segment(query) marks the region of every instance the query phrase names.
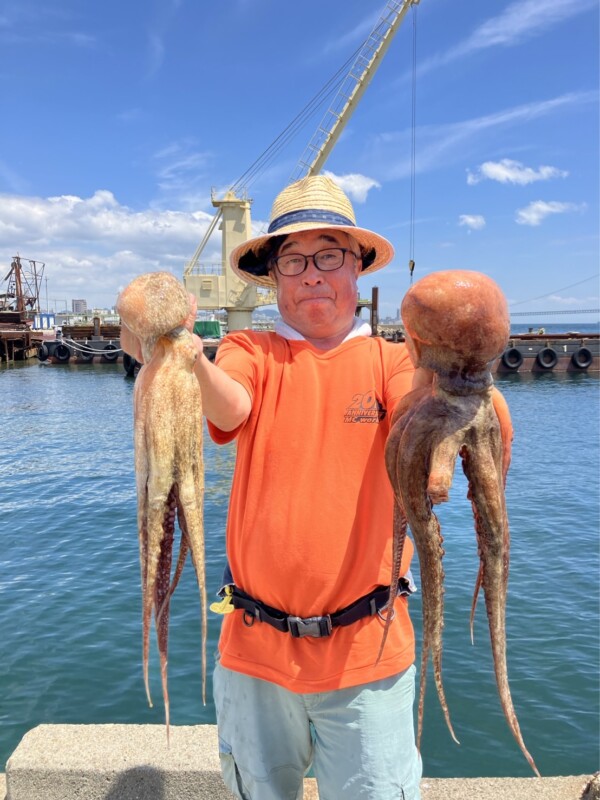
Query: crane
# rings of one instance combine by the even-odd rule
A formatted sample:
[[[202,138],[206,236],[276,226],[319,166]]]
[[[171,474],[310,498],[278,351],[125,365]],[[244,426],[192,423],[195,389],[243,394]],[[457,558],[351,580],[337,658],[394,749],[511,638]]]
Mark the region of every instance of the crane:
[[[227,326],[230,331],[251,328],[253,311],[256,307],[276,302],[274,293],[246,283],[236,276],[229,266],[229,254],[237,247],[251,237],[251,201],[244,190],[239,197],[231,187],[221,199],[211,192],[211,202],[217,211],[196,251],[184,269],[183,281],[188,291],[194,294],[201,310],[225,309],[227,313]],[[291,177],[290,182],[319,172],[327,159],[376,71],[409,9],[419,4],[420,0],[388,0],[375,26],[360,48],[334,99],[317,128],[301,157]],[[221,261],[215,264],[200,263],[200,256],[218,224],[222,233]]]

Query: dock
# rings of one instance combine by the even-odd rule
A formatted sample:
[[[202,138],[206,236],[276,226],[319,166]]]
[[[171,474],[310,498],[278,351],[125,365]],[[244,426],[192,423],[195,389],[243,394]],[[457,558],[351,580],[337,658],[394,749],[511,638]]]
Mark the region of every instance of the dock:
[[[27,325],[24,313],[20,311],[0,310],[0,362],[9,362],[25,360],[35,357],[37,350],[37,343],[31,328]]]
[[[540,332],[523,334],[511,334],[504,352],[494,361],[491,372],[500,374],[523,373],[544,373],[559,372],[580,373],[584,372],[595,373],[600,372],[600,334],[571,332],[548,334]],[[378,327],[375,334],[393,342],[405,342],[405,334],[402,328],[387,325]]]
[[[100,317],[94,317],[91,324],[62,326],[61,336],[53,340],[44,340],[37,349],[37,356],[40,361],[47,361],[58,364],[67,364],[72,361],[78,363],[115,363],[124,361],[124,355],[120,345],[120,325],[108,324],[102,324]]]
[[[94,318],[92,324],[64,326],[60,337],[50,341],[41,331],[31,330],[19,312],[0,312],[0,362],[36,358],[56,364],[81,363],[123,363],[126,374],[134,376],[141,366],[120,349],[120,325],[101,324],[99,316]],[[499,374],[530,373],[600,373],[600,334],[571,332],[556,334],[536,333],[512,334],[504,351],[492,364],[492,372]],[[405,342],[404,331],[399,327],[378,325],[373,334],[392,342]],[[204,350],[208,358],[213,362],[221,339],[204,337]]]
[[[540,373],[555,372],[568,372],[575,373],[600,371],[600,334],[584,334],[573,332],[572,333],[556,334],[534,333],[511,336],[503,354],[495,362],[493,371],[502,374],[520,372]]]

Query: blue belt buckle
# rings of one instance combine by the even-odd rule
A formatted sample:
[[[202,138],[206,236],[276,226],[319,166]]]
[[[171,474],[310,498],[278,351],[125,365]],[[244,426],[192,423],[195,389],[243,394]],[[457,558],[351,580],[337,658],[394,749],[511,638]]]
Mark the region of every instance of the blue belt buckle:
[[[306,618],[302,618],[295,616],[288,616],[287,618],[290,634],[295,638],[310,637],[319,638],[330,635],[332,631],[331,617],[327,616],[317,616]],[[325,632],[321,629],[321,622],[325,622]]]

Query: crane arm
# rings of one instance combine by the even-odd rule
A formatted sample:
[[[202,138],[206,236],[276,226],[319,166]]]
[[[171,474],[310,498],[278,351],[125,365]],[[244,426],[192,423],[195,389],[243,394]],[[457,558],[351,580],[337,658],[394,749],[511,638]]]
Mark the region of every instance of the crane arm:
[[[198,261],[200,256],[222,215],[221,209],[219,208],[206,231],[203,238],[189,262],[185,265],[184,272],[184,277],[189,276],[193,271]]]
[[[341,134],[383,58],[392,40],[410,7],[418,4],[421,0],[388,0],[386,7],[373,30],[365,41],[357,57],[331,106],[326,113],[300,159],[290,180],[292,182],[308,175],[319,173]]]

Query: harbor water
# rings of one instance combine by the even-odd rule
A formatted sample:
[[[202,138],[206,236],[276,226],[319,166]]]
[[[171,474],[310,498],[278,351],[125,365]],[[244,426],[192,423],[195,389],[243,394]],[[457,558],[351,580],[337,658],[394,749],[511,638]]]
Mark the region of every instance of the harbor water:
[[[140,586],[132,439],[132,380],[124,377],[122,365],[51,365],[32,362],[0,366],[0,404],[2,423],[0,463],[0,772],[26,731],[41,723],[162,723],[163,712],[156,652],[153,644],[150,676],[155,707],[148,708],[142,682]],[[498,376],[497,383],[509,403],[516,431],[507,494],[512,541],[507,619],[509,678],[524,739],[544,776],[591,773],[598,768],[599,732],[599,381],[596,374],[551,374]],[[447,699],[460,746],[450,740],[429,673],[422,750],[426,776],[527,776],[531,773],[504,720],[495,686],[484,605],[479,600],[473,645],[469,636],[469,613],[478,564],[472,516],[464,478],[458,466],[450,503],[439,510],[446,548],[446,606],[444,676]],[[201,702],[200,601],[189,561],[172,602],[169,674],[172,724],[215,723],[209,680],[207,706]],[[207,588],[210,596],[217,591],[224,563],[224,536],[229,488],[235,454],[234,445],[218,447],[205,438]],[[210,614],[209,663],[216,648],[220,619]],[[420,631],[420,593],[410,599],[416,630]]]

